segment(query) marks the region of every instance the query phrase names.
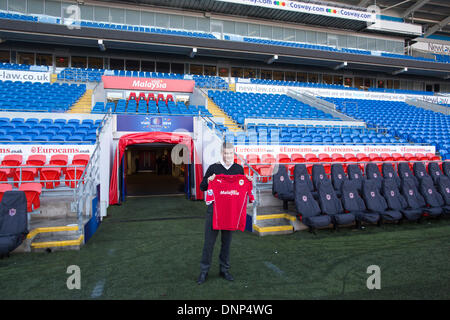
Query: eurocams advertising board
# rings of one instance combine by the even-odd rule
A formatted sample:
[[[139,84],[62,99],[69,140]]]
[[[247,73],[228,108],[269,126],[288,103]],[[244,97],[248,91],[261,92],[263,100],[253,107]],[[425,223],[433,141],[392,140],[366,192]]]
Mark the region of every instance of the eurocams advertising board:
[[[68,156],[69,163],[72,159],[73,155],[78,154],[87,154],[92,155],[95,145],[50,145],[28,144],[24,145],[16,144],[1,145],[0,143],[0,158],[2,158],[7,154],[16,154],[24,156],[23,162],[25,162],[28,156],[38,154],[47,156],[47,162],[49,161],[51,156],[57,154],[63,154]]]
[[[263,0],[218,0],[216,1],[259,7],[303,13],[326,16],[330,17],[347,19],[370,22],[376,22],[376,14],[368,11],[361,11],[342,8],[324,5],[294,1],[285,1]]]
[[[388,153],[386,154],[398,153],[402,154],[409,153],[415,154],[416,153],[435,153],[435,146],[406,146],[402,145],[398,146],[393,145],[385,146],[352,145],[332,145],[334,146],[316,145],[290,146],[288,145],[255,145],[253,146],[235,146],[235,152],[244,157],[249,154],[254,154],[258,155],[267,154],[271,154],[275,156],[279,154],[286,154],[290,156],[293,154],[299,154],[303,155],[308,154],[315,154],[317,155],[321,153],[330,154],[337,153],[341,154],[350,153],[352,154],[363,153],[367,154],[372,153],[380,154],[381,153]]]
[[[286,94],[289,90],[301,93],[309,93],[316,96],[337,98],[360,99],[378,100],[399,101],[404,101],[408,99],[414,100],[416,99],[439,104],[450,104],[450,97],[440,96],[414,95],[396,94],[380,92],[373,92],[358,90],[341,90],[323,89],[307,87],[287,86],[266,85],[246,83],[238,83],[236,85],[236,92],[258,93],[275,94]]]

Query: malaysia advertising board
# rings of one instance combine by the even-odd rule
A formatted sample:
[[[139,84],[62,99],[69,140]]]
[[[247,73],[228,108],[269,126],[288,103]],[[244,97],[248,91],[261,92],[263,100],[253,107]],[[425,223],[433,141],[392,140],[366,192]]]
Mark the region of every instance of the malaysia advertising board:
[[[153,132],[157,131],[162,132],[173,132],[181,129],[189,132],[193,132],[193,118],[189,116],[158,116],[136,115],[117,115],[117,131],[128,132]]]
[[[144,91],[184,92],[193,92],[195,84],[195,80],[169,79],[160,79],[146,78],[132,77],[110,76],[102,76],[102,80],[105,89],[135,90]]]

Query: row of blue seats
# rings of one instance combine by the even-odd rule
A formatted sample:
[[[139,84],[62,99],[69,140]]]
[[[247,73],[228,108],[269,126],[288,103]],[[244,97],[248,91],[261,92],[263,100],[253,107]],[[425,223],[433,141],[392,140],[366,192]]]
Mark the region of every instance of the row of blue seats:
[[[73,84],[45,83],[15,82],[9,80],[7,81],[0,81],[0,110],[5,111],[35,111],[62,112],[66,111],[83,96],[86,91],[86,84],[79,85]]]
[[[110,110],[114,113],[145,114],[177,115],[193,116],[200,114],[211,117],[211,113],[207,110],[205,106],[199,105],[200,106],[191,105],[187,106],[183,103],[171,104],[171,107],[163,107],[162,104],[159,108],[154,102],[156,101],[150,101],[148,107],[144,100],[142,103],[136,104],[137,101],[131,100],[126,103],[126,100],[122,99],[118,101],[117,105],[113,102],[109,102],[105,104],[104,102],[97,102],[92,109],[92,113],[98,114],[99,113],[105,113]]]
[[[335,104],[337,109],[355,118],[360,119],[366,122],[368,126],[385,128],[388,132],[397,137],[405,139],[417,143],[423,143],[435,146],[444,159],[450,158],[450,117],[443,114],[409,105],[404,102],[377,100],[354,99],[334,98],[322,98]]]
[[[288,134],[290,133],[266,132],[246,131],[248,132],[239,132],[235,134],[232,132],[227,132],[225,135],[225,140],[237,144],[244,144],[248,145],[259,144],[288,144],[309,143],[328,144],[332,145],[337,144],[390,144],[407,143],[407,140],[403,139],[397,139],[391,135],[359,134],[353,135],[334,133],[336,134],[320,134],[298,133]]]
[[[237,92],[217,91],[209,90],[208,95],[215,103],[235,121],[242,126],[247,118],[258,118],[303,119],[325,119],[341,120],[329,114],[308,105],[286,95],[274,94],[245,93]]]
[[[252,38],[244,37],[243,40],[245,42],[261,44],[281,46],[317,50],[335,52],[348,53],[362,55],[372,55],[372,52],[367,50],[345,48],[339,49],[330,46],[322,45],[316,45],[300,43],[296,42],[280,41],[273,40]],[[381,53],[382,57],[402,59],[421,61],[443,63],[448,63],[447,60],[435,58],[437,59],[410,56],[401,54],[387,53]],[[227,35],[224,39],[231,40],[232,38]]]
[[[146,27],[131,25],[108,23],[97,22],[91,21],[75,21],[71,24],[75,26],[94,28],[99,28],[112,30],[127,31],[139,32],[148,33],[155,33],[159,34],[201,38],[216,39],[216,37],[210,33],[200,32],[196,32],[180,30],[175,30],[151,27]],[[0,19],[7,19],[24,21],[37,22],[41,22],[45,21],[57,23],[64,23],[61,19],[48,16],[54,19],[40,19],[36,16],[20,14],[0,12]]]
[[[330,84],[320,83],[313,83],[305,82],[289,81],[277,80],[257,79],[250,79],[251,83],[257,84],[268,85],[290,86],[303,87],[323,89],[327,89],[348,90],[359,90],[361,89],[351,87],[347,87],[343,85]]]
[[[97,133],[102,120],[87,119],[83,120],[75,119],[51,119],[47,118],[43,119],[31,118],[26,119],[22,118],[6,118],[0,118],[0,143],[21,143],[30,142],[49,143],[47,144],[64,142],[77,143],[95,143],[97,138]]]

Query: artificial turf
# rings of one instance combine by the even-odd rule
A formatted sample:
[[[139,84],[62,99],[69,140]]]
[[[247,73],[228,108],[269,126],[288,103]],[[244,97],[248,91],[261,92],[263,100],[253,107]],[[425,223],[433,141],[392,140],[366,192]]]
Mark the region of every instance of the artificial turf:
[[[316,236],[303,230],[289,235],[267,236],[262,237],[246,232],[234,232],[231,250],[231,273],[235,278],[235,282],[228,282],[218,276],[218,257],[220,246],[220,235],[217,239],[212,266],[208,279],[203,285],[196,285],[203,242],[205,206],[202,201],[190,201],[182,197],[130,198],[120,206],[111,206],[96,233],[79,251],[55,251],[51,253],[14,253],[8,258],[0,260],[0,299],[7,299],[208,299],[266,299],[270,300],[289,299],[450,299],[450,219],[426,220],[421,224],[405,222],[401,225],[368,226],[364,231],[345,227],[336,232],[330,229],[319,230]],[[371,265],[379,265],[381,272],[381,290],[369,290],[365,284],[369,275],[366,268]],[[69,290],[65,284],[69,276],[66,272],[69,265],[78,265],[81,271],[81,289]]]

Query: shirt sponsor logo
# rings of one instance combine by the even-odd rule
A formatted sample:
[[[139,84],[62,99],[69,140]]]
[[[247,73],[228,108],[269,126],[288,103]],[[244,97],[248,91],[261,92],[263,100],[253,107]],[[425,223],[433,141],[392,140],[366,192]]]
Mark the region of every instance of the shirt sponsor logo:
[[[220,190],[220,195],[225,195],[238,196],[239,194],[240,193],[236,190],[230,190],[226,191],[222,190],[221,192]]]

